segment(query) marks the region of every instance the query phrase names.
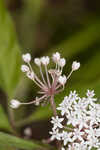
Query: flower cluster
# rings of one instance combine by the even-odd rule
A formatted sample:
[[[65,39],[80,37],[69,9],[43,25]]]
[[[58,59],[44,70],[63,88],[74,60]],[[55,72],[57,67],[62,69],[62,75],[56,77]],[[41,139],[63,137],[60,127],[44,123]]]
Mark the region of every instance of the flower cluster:
[[[57,109],[58,110],[60,110],[61,114],[62,117],[60,118],[57,116],[52,118],[51,122],[53,125],[52,131],[50,132],[51,136],[51,141],[55,139],[62,142],[62,148],[61,150],[84,150],[91,150],[93,147],[99,150],[100,150],[100,104],[98,104],[96,103],[97,99],[93,97],[95,96],[94,91],[87,90],[86,96],[82,98],[80,98],[76,92],[77,91],[71,92],[70,93],[68,97],[67,95]]]
[[[48,69],[48,66],[50,62],[50,57],[46,56],[44,56],[40,58],[36,58],[35,57],[34,62],[39,68],[41,79],[37,76],[32,67],[30,63],[31,59],[31,55],[29,53],[25,54],[22,55],[22,59],[26,63],[21,66],[21,71],[25,73],[27,77],[33,81],[40,89],[40,91],[38,93],[42,95],[38,98],[37,96],[36,99],[31,101],[32,102],[26,103],[22,103],[15,99],[11,100],[11,107],[14,108],[18,108],[20,105],[25,104],[32,104],[39,105],[42,101],[50,99],[51,97],[60,92],[64,89],[64,85],[65,85],[69,77],[71,76],[72,72],[80,68],[80,63],[76,61],[74,61],[72,65],[72,69],[70,73],[67,77],[64,75],[62,75],[63,67],[65,66],[66,62],[67,61],[63,58],[61,58],[61,56],[59,52],[57,52],[52,55],[52,59],[55,65],[55,68],[53,69]],[[45,71],[45,76],[43,71],[43,69],[44,67]],[[53,103],[52,101],[51,103]]]

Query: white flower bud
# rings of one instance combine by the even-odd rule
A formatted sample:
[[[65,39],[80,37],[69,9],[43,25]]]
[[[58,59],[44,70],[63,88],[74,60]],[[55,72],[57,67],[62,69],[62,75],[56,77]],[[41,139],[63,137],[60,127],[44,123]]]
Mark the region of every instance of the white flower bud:
[[[62,77],[61,75],[58,79],[58,81],[61,85],[65,85],[65,84],[67,80],[66,76],[64,74]]]
[[[21,103],[17,100],[16,99],[12,99],[10,103],[10,107],[14,108],[15,109],[19,107]]]
[[[32,134],[32,131],[30,127],[28,127],[24,129],[24,134],[25,136],[29,136],[29,138]]]
[[[34,80],[34,72],[28,71],[27,74],[26,74],[29,79]]]
[[[29,71],[29,67],[26,65],[22,65],[21,67],[21,71],[24,72],[28,72]]]
[[[45,58],[45,56],[41,58],[41,61],[43,65],[48,65],[50,61],[49,57],[47,55]]]
[[[23,62],[29,63],[31,60],[31,56],[28,52],[27,54],[23,54],[22,57],[22,59],[25,61]]]
[[[58,63],[60,67],[64,68],[63,67],[65,66],[66,62],[67,61],[63,58],[61,58]]]
[[[74,61],[72,64],[72,70],[74,71],[79,69],[80,67],[80,62]]]
[[[60,59],[60,54],[61,53],[57,52],[53,54],[52,58],[55,63],[58,63]]]
[[[42,65],[41,64],[41,60],[39,58],[35,58],[34,61],[34,63],[38,66]]]
[[[64,146],[63,148],[62,146],[61,150],[65,150]]]

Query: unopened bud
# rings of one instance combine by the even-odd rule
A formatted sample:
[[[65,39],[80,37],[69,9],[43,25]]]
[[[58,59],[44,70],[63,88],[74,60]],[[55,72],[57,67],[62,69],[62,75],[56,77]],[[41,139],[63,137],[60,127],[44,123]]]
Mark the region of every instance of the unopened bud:
[[[21,67],[21,71],[24,72],[28,72],[29,71],[29,67],[26,65],[22,65]]]
[[[72,70],[75,71],[79,69],[80,67],[80,62],[74,61],[72,64]]]
[[[29,63],[31,60],[31,56],[28,52],[27,54],[23,54],[22,57],[22,59],[25,61],[23,62]]]
[[[10,108],[11,106],[14,110],[15,109],[19,107],[21,103],[17,100],[16,99],[12,99],[10,102]]]
[[[58,79],[58,81],[61,85],[65,85],[65,84],[67,80],[66,76],[64,74],[62,77],[61,75]]]

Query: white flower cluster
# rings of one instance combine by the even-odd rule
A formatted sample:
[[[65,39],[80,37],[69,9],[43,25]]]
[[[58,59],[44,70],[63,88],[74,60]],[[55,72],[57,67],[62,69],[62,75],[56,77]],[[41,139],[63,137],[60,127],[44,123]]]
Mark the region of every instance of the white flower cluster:
[[[93,97],[95,96],[94,91],[87,90],[86,97],[80,98],[76,92],[77,91],[71,92],[70,93],[68,97],[67,95],[57,109],[61,111],[61,114],[62,118],[60,118],[57,116],[54,118],[53,116],[51,122],[53,125],[52,131],[49,133],[53,136],[51,136],[51,140],[58,139],[56,140],[62,141],[62,148],[61,150],[84,150],[91,150],[93,147],[99,150],[100,150],[100,104],[95,103],[97,99]]]
[[[23,64],[21,67],[21,71],[25,73],[28,78],[34,81],[34,82],[40,89],[39,94],[43,94],[42,95],[40,98],[36,98],[34,101],[27,103],[21,103],[17,100],[15,100],[15,99],[11,101],[11,107],[14,108],[18,108],[20,105],[25,104],[30,104],[34,103],[35,105],[39,105],[39,104],[43,99],[47,99],[50,98],[51,95],[54,95],[60,92],[64,89],[64,85],[65,85],[69,77],[71,76],[72,72],[80,68],[80,63],[76,61],[74,61],[72,65],[72,69],[70,73],[67,77],[64,75],[62,75],[62,72],[64,65],[65,67],[66,61],[63,57],[62,59],[61,56],[59,52],[57,52],[52,55],[52,59],[55,64],[55,68],[53,69],[49,69],[48,71],[48,64],[50,63],[50,59],[49,56],[44,56],[40,58],[36,58],[34,59],[34,63],[38,66],[40,71],[40,75],[41,79],[38,77],[32,68],[31,64],[30,63],[31,59],[31,55],[29,53],[25,54],[22,55],[22,57],[23,61],[27,64]],[[42,69],[43,66],[45,70],[45,72],[43,72]],[[44,73],[45,73],[45,77],[44,74]],[[61,88],[63,89],[60,89]]]

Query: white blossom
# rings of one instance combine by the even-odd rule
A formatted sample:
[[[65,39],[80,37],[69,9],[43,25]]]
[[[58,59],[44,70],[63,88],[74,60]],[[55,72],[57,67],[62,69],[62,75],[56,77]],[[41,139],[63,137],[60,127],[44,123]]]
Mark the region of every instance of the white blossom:
[[[24,129],[24,135],[30,137],[32,134],[32,129],[29,127],[28,127]]]
[[[61,53],[57,52],[53,54],[52,58],[55,63],[58,63],[60,59],[60,54]]]
[[[14,110],[15,109],[19,107],[21,103],[17,100],[16,99],[12,99],[10,102],[10,108],[11,106]]]
[[[84,132],[83,132],[78,129],[74,129],[73,136],[73,140],[79,139],[77,140],[83,141],[82,135],[84,135]]]
[[[77,99],[78,100],[79,99],[78,95],[74,89],[73,93],[72,91],[70,91],[69,98],[71,101],[75,103]]]
[[[61,137],[63,141],[64,145],[65,146],[66,146],[68,142],[72,142],[72,138],[70,137],[72,137],[72,133],[70,131],[70,133],[63,131]]]
[[[65,117],[66,119],[63,121],[67,120],[66,121],[62,128],[57,127],[58,130],[59,128],[59,133],[61,136],[60,142],[61,140],[63,143],[64,148],[68,148],[68,150],[91,150],[93,147],[98,149],[99,150],[100,148],[100,104],[97,104],[95,103],[97,99],[93,97],[95,96],[94,91],[88,91],[88,95],[86,92],[86,97],[80,98],[82,97],[79,97],[75,90],[74,92],[71,91],[69,95],[70,96],[65,96],[63,101],[62,102],[56,109],[61,111],[61,115]],[[54,128],[54,125],[53,126]]]
[[[64,146],[63,148],[62,146],[61,150],[65,150]]]
[[[54,139],[61,140],[61,134],[60,134],[58,129],[54,130],[54,129],[48,133],[52,135],[51,138],[50,136],[51,141],[56,140]]]
[[[56,117],[52,117],[51,123],[54,125],[53,127],[54,131],[56,128],[63,128],[63,125],[60,123],[65,119],[63,118],[59,118],[57,115]]]
[[[61,75],[58,79],[58,81],[61,85],[65,85],[65,84],[67,80],[66,76],[64,74],[62,77]]]
[[[44,65],[48,65],[50,61],[50,58],[47,56],[43,56],[41,59],[41,63]]]
[[[28,53],[22,55],[22,60],[23,58],[24,62],[29,63],[31,60],[31,55]]]
[[[72,70],[75,71],[79,69],[80,67],[80,63],[76,61],[75,60],[72,64]]]
[[[98,129],[95,129],[95,132],[94,130],[96,137],[100,137],[100,128],[96,128]]]
[[[91,126],[89,130],[86,130],[87,135],[88,133],[87,140],[87,145],[89,146],[89,150],[93,147],[97,147],[97,149],[99,145],[100,147],[100,140],[99,142],[97,137],[96,139],[96,132],[95,131]]]
[[[57,110],[60,110],[61,112],[62,117],[65,113],[66,114],[68,115],[69,114],[69,110],[73,109],[71,108],[71,104],[72,104],[69,98],[69,97],[66,96],[61,104],[60,103],[58,108],[57,106]]]
[[[34,62],[37,66],[40,66],[41,64],[41,59],[37,58],[36,59],[35,57]]]
[[[71,125],[71,123],[73,127],[77,126],[79,121],[76,115],[72,110],[68,115],[67,118],[68,118],[67,125]]]
[[[59,66],[63,68],[65,66],[66,62],[67,61],[63,58],[61,58],[58,63]]]
[[[28,72],[29,71],[29,67],[26,65],[22,65],[21,67],[21,71],[24,72]]]
[[[32,71],[33,72],[29,71],[28,70],[27,74],[26,74],[29,79],[34,80],[34,72]]]
[[[91,98],[95,96],[94,90],[91,91],[89,90],[88,89],[86,94],[88,98],[89,96]]]
[[[68,146],[68,150],[88,150],[87,147],[88,146],[83,143],[73,143],[73,144]]]

